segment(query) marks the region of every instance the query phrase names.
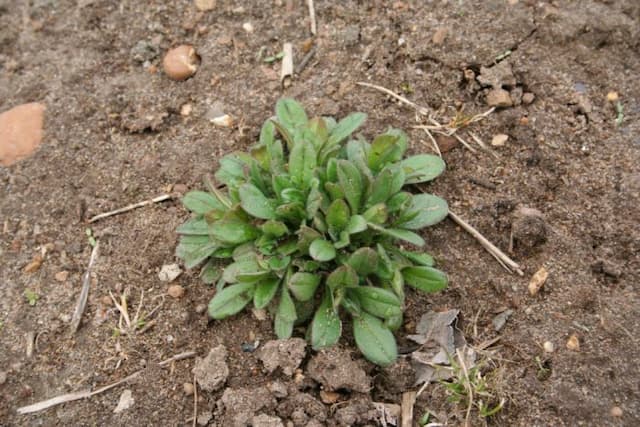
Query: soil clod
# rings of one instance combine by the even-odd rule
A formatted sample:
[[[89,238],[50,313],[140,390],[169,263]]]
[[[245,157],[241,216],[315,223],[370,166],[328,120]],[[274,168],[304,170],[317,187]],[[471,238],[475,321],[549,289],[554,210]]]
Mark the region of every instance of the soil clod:
[[[229,370],[226,362],[227,352],[226,347],[219,345],[211,350],[205,359],[197,358],[193,369],[193,373],[199,386],[205,391],[212,392],[221,388],[226,381],[229,374]]]
[[[299,338],[293,338],[284,340],[273,340],[266,343],[258,350],[257,354],[258,358],[262,361],[267,372],[272,373],[277,369],[281,368],[283,373],[287,376],[291,376],[302,361],[306,354],[306,341]]]
[[[326,391],[346,390],[367,393],[371,388],[371,379],[362,368],[359,363],[353,360],[349,351],[336,346],[320,350],[317,355],[312,358],[307,367],[307,370],[310,377],[322,384]]]

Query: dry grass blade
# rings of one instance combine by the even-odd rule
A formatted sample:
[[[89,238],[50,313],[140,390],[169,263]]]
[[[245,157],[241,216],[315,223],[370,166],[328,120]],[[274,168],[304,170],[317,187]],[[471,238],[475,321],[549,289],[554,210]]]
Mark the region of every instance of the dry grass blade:
[[[34,413],[60,404],[82,399],[91,397],[109,390],[133,379],[142,373],[145,369],[142,369],[112,384],[100,388],[93,391],[88,390],[65,394],[30,405],[16,409],[19,414],[25,414]],[[197,353],[194,351],[188,351],[173,356],[163,361],[158,363],[158,365],[163,366],[172,362],[192,357]]]
[[[422,115],[429,116],[430,112],[426,107],[419,106],[419,105],[396,93],[382,86],[364,82],[357,82],[358,85],[366,87],[372,88],[385,93],[391,96],[401,102],[415,109],[418,113]]]
[[[291,43],[284,43],[283,48],[283,55],[281,66],[281,73],[280,80],[283,87],[286,88],[291,85],[291,79],[294,71],[293,60],[293,47]]]
[[[417,395],[415,391],[410,391],[402,394],[402,401],[401,406],[402,410],[401,415],[401,427],[413,427],[413,414],[414,406],[416,399]]]
[[[82,316],[86,307],[91,280],[91,271],[99,253],[99,241],[96,241],[92,251],[87,269],[84,273],[82,287],[71,322],[71,333],[75,333],[78,329],[81,321]]]
[[[87,221],[90,223],[112,216],[122,213],[130,211],[137,208],[146,206],[152,204],[157,203],[171,199],[173,196],[169,194],[165,194],[155,198],[141,202],[129,205],[122,208],[111,211],[94,216]]]

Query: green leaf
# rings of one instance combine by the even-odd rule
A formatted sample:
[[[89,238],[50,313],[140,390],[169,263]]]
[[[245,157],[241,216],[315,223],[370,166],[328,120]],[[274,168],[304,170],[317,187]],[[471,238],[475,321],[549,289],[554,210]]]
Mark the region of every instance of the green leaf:
[[[385,280],[391,280],[394,275],[395,267],[384,248],[381,244],[377,244],[377,251],[379,259],[378,267],[375,273],[379,277]]]
[[[197,246],[189,245],[179,244],[176,250],[176,254],[183,260],[186,268],[190,269],[198,265],[212,255],[219,247],[219,242],[212,241],[207,238],[208,242]]]
[[[345,160],[339,160],[338,162],[337,171],[339,182],[344,192],[346,198],[351,208],[353,214],[359,213],[363,191],[363,182],[361,174],[354,165]]]
[[[378,256],[376,252],[372,249],[368,247],[364,247],[359,249],[352,253],[347,262],[350,266],[354,268],[357,273],[362,276],[365,276],[377,270]]]
[[[290,338],[292,333],[294,324],[297,317],[295,306],[293,301],[286,288],[284,285],[281,289],[281,293],[280,302],[276,314],[274,322],[274,327],[276,334],[279,339],[286,339]]]
[[[385,167],[375,179],[372,186],[371,193],[366,204],[369,206],[385,202],[392,196],[399,192],[403,187],[405,179],[405,175],[403,169],[397,165],[390,165]]]
[[[301,226],[297,233],[298,235],[298,242],[297,246],[299,251],[305,254],[308,253],[310,245],[315,240],[322,237],[320,233],[314,229],[306,226]]]
[[[221,220],[213,224],[210,228],[211,235],[221,242],[231,244],[241,244],[253,240],[259,236],[259,232],[257,228],[250,224],[235,220]]]
[[[405,241],[417,246],[424,246],[425,242],[423,238],[417,234],[412,232],[408,230],[395,228],[384,228],[372,223],[368,223],[369,227],[375,230],[384,235],[397,239]]]
[[[304,125],[308,122],[308,118],[304,109],[299,103],[292,99],[283,98],[277,101],[275,111],[279,122],[290,130]]]
[[[289,167],[289,171],[293,183],[297,184],[300,188],[305,189],[309,188],[317,163],[317,156],[313,146],[310,142],[302,141],[296,144],[295,144],[290,153]]]
[[[353,287],[358,286],[359,278],[355,270],[351,266],[347,265],[342,265],[330,273],[326,280],[327,285],[332,291],[338,288],[345,287]]]
[[[315,239],[311,244],[309,248],[309,253],[312,258],[317,261],[325,262],[334,259],[336,255],[336,251],[333,245],[329,241],[322,239]]]
[[[321,348],[331,346],[337,343],[341,335],[342,329],[342,323],[336,311],[332,305],[330,292],[325,290],[323,299],[314,316],[311,326],[310,340],[314,350],[318,350]]]
[[[401,254],[412,262],[419,265],[424,266],[432,267],[436,264],[432,256],[426,253],[422,253],[409,251],[400,251]]]
[[[270,277],[261,281],[256,284],[255,292],[253,298],[254,305],[256,309],[261,309],[267,306],[276,294],[280,282],[280,278]]]
[[[397,331],[402,325],[403,320],[403,316],[402,311],[400,314],[392,316],[389,317],[384,320],[384,326],[391,331]]]
[[[410,206],[404,211],[400,215],[399,221],[396,225],[403,228],[416,230],[425,227],[433,225],[443,220],[448,214],[448,205],[446,201],[440,197],[429,194],[419,194],[413,196]],[[411,218],[403,222],[403,217]]]
[[[209,236],[209,225],[204,218],[193,218],[188,220],[184,223],[177,227],[176,232],[183,235],[198,235]]]
[[[223,211],[227,208],[221,203],[220,203],[216,197],[209,193],[201,191],[191,191],[184,196],[182,200],[183,205],[189,210],[197,214],[205,214],[213,210],[219,210]]]
[[[245,180],[244,172],[245,168],[251,160],[251,157],[245,153],[239,153],[235,152],[225,156],[219,161],[220,165],[218,170],[214,175],[217,181],[224,183],[228,186],[232,186]]]
[[[445,163],[439,156],[427,154],[421,154],[404,159],[401,164],[406,174],[406,183],[411,184],[425,182],[435,179],[438,176],[445,170]]]
[[[379,319],[363,311],[361,316],[353,319],[353,330],[356,343],[358,347],[367,360],[384,367],[393,363],[397,357],[397,348],[394,336],[390,330],[385,327]]]
[[[324,118],[317,117],[310,120],[307,124],[308,130],[314,134],[319,144],[317,145],[314,143],[316,150],[319,150],[328,138],[329,134],[328,129]]]
[[[406,209],[410,204],[413,196],[407,192],[400,192],[391,197],[387,202],[387,206],[390,213],[394,213],[401,210]]]
[[[217,320],[226,318],[239,312],[252,300],[255,287],[255,284],[244,283],[240,284],[234,285],[225,288],[218,292],[216,294],[209,302],[208,309],[209,316]]]
[[[418,267],[409,267],[402,269],[402,274],[405,282],[411,286],[424,292],[436,292],[445,289],[448,283],[448,277],[441,271],[432,267],[420,266]]]
[[[371,145],[371,149],[368,158],[368,166],[374,171],[379,171],[387,164],[397,162],[401,160],[406,146],[403,147],[398,137],[393,135],[383,134],[374,139]]]
[[[367,221],[376,224],[381,225],[387,222],[388,216],[387,206],[383,203],[379,203],[367,209],[361,216]]]
[[[349,289],[349,293],[357,295],[363,310],[377,317],[383,318],[385,319],[393,316],[397,316],[402,314],[401,302],[394,293],[385,289],[371,286],[361,286]]]
[[[276,214],[277,218],[285,220],[294,223],[298,223],[304,220],[306,216],[306,212],[302,203],[296,202],[279,205],[276,209]]]
[[[399,269],[395,269],[393,273],[393,277],[390,283],[391,288],[398,297],[402,304],[405,299],[404,284],[404,279],[402,274]]]
[[[269,220],[260,225],[260,230],[267,235],[277,238],[284,236],[288,233],[288,229],[286,225],[282,222],[273,220]]]
[[[325,182],[324,187],[327,192],[332,200],[335,200],[344,198],[344,192],[342,188],[339,184],[331,182]]]
[[[282,199],[285,203],[292,203],[294,202],[305,203],[306,201],[304,192],[296,188],[287,188],[281,191],[280,195]]]
[[[326,213],[326,221],[328,226],[332,233],[338,234],[340,232],[348,225],[350,217],[349,208],[346,202],[342,199],[337,199],[331,203]]]
[[[266,272],[262,269],[255,258],[251,259],[243,259],[229,264],[224,270],[222,277],[226,283],[235,283],[240,281],[240,276],[245,278],[251,275],[259,276]],[[260,279],[252,280],[242,280],[248,282],[255,282]]]
[[[338,144],[342,141],[347,138],[357,129],[363,124],[367,117],[367,115],[359,112],[355,112],[342,119],[331,131],[329,137],[327,144],[329,146]]]
[[[367,221],[363,216],[359,215],[353,215],[349,220],[346,230],[349,234],[355,234],[367,230]]]
[[[314,296],[316,288],[317,288],[320,282],[320,276],[314,274],[302,272],[297,272],[290,277],[288,284],[289,289],[296,299],[303,302],[308,301]]]
[[[218,281],[222,275],[222,271],[220,266],[216,264],[215,260],[209,260],[202,269],[199,275],[204,284],[212,284]]]
[[[320,182],[317,178],[313,178],[311,182],[311,188],[309,192],[306,204],[306,209],[307,219],[312,219],[316,214],[322,205],[323,203],[324,197],[323,193],[319,189]]]
[[[268,199],[256,186],[246,183],[239,187],[239,194],[242,208],[251,215],[257,218],[270,220],[275,218],[276,201],[272,199]]]

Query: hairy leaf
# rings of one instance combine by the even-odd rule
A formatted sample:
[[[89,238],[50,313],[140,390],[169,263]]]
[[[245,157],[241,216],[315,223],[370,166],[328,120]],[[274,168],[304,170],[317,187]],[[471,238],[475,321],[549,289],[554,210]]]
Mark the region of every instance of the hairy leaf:
[[[431,181],[442,173],[445,169],[445,162],[438,156],[427,154],[422,154],[420,155],[412,156],[402,161],[402,166],[406,174],[406,183],[411,184]]]
[[[276,115],[280,123],[289,129],[293,129],[304,125],[307,123],[308,119],[303,107],[297,102],[292,99],[282,98],[276,102]]]
[[[362,286],[350,289],[349,288],[349,293],[357,295],[363,310],[377,317],[383,318],[385,319],[393,316],[397,316],[402,313],[401,302],[397,296],[394,293],[382,288],[370,286]]]
[[[256,218],[265,219],[274,219],[276,215],[275,213],[276,201],[265,197],[261,190],[252,184],[246,183],[239,188],[239,192],[242,208],[248,213]]]
[[[416,230],[425,227],[433,225],[444,219],[448,214],[448,206],[446,201],[439,197],[429,194],[419,194],[413,196],[411,204],[406,210],[401,213],[399,221],[396,225],[403,228]],[[403,222],[403,217],[409,218]]]
[[[255,284],[243,283],[242,284],[232,285],[227,287],[216,293],[209,303],[208,308],[209,316],[215,319],[223,319],[239,312],[252,300],[255,287]]]
[[[336,251],[333,245],[329,241],[322,239],[315,239],[311,244],[309,248],[309,254],[314,260],[324,262],[332,260],[336,255]]]
[[[274,327],[276,334],[279,339],[286,339],[290,338],[293,330],[293,327],[297,318],[296,309],[293,301],[286,287],[281,287],[281,293],[280,302],[276,314],[274,322]]]
[[[357,129],[363,124],[367,117],[364,113],[357,112],[349,115],[338,122],[336,126],[331,130],[327,144],[328,145],[335,145],[347,138]]]
[[[378,256],[375,250],[368,247],[364,247],[359,249],[352,253],[347,262],[350,266],[354,268],[357,273],[362,276],[365,276],[376,271],[378,262]]]
[[[406,283],[415,288],[423,291],[424,292],[436,292],[445,289],[448,283],[448,277],[441,271],[431,267],[421,266],[419,267],[409,267],[402,269],[402,274]]]
[[[321,348],[331,346],[337,343],[341,335],[342,329],[342,323],[337,313],[332,304],[330,292],[325,290],[323,299],[314,316],[311,326],[311,343],[314,350],[318,350]]]
[[[182,200],[183,205],[189,210],[197,214],[205,214],[213,210],[219,210],[223,211],[227,208],[221,203],[220,203],[216,197],[209,193],[201,191],[191,191],[184,196]]]
[[[384,367],[388,366],[396,360],[397,356],[397,348],[394,336],[389,329],[384,326],[381,320],[365,312],[359,317],[353,318],[353,331],[356,344],[367,360]]]
[[[253,298],[254,305],[256,309],[261,309],[267,306],[272,299],[275,295],[279,287],[280,279],[274,277],[270,277],[257,283],[255,289],[254,293]]]
[[[292,181],[293,182],[303,189],[309,188],[311,180],[313,177],[315,168],[317,164],[317,156],[313,146],[310,142],[302,141],[295,145],[291,151],[289,166],[289,171]]]
[[[359,213],[363,191],[363,182],[361,174],[355,166],[345,160],[339,160],[338,163],[337,170],[338,178],[346,199],[350,206],[353,214]]]
[[[213,224],[210,228],[211,235],[221,242],[231,244],[241,244],[253,240],[259,236],[259,232],[257,228],[250,224],[241,221],[225,220],[220,220]]]
[[[317,288],[320,282],[320,276],[314,274],[302,272],[297,272],[290,277],[288,284],[289,289],[296,299],[303,302],[308,301],[314,296],[316,288]]]

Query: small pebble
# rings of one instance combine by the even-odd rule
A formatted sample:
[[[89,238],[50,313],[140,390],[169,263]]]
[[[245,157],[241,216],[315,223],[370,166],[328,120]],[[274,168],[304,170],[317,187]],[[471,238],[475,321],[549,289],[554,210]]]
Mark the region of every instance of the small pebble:
[[[215,8],[216,4],[216,0],[195,0],[194,3],[197,9],[201,11],[207,11],[212,10]]]
[[[508,135],[504,134],[498,134],[493,136],[491,143],[494,146],[504,146],[508,139]]]
[[[242,27],[246,33],[251,33],[255,30],[254,29],[253,25],[249,22],[245,22],[242,26]]]
[[[522,103],[527,105],[530,104],[534,101],[535,97],[535,95],[534,94],[530,92],[527,92],[523,94],[522,99]]]
[[[328,404],[333,404],[337,402],[340,397],[340,394],[336,392],[321,390],[319,394],[321,399],[323,403]]]
[[[183,388],[185,395],[190,396],[194,394],[194,387],[192,383],[186,382],[183,384]]]
[[[486,101],[489,106],[498,107],[510,107],[514,104],[510,96],[509,92],[503,89],[492,89],[487,93],[486,97]]]
[[[188,103],[181,106],[180,113],[183,117],[186,117],[190,115],[192,111],[192,105]]]
[[[577,335],[573,334],[568,340],[566,344],[567,349],[574,351],[579,351],[580,347],[580,343],[578,338]]]
[[[182,271],[178,264],[167,264],[163,265],[158,275],[159,280],[165,282],[170,282],[174,280],[179,277]]]
[[[198,304],[195,308],[196,313],[201,314],[203,314],[207,309],[207,305],[203,304]]]
[[[618,406],[615,406],[611,408],[610,413],[612,417],[616,417],[617,418],[622,417],[623,413],[622,409]]]
[[[618,101],[619,97],[618,93],[614,91],[612,91],[607,94],[607,101],[612,102],[612,103]]]
[[[447,28],[442,27],[437,29],[433,35],[432,40],[433,44],[437,45],[441,45],[444,41],[446,37],[448,31]]]
[[[170,285],[167,292],[171,297],[178,299],[183,297],[185,292],[184,288],[182,286],[178,285]]]
[[[64,282],[68,279],[69,273],[68,271],[61,271],[55,274],[55,280],[59,282]]]
[[[547,341],[543,344],[543,348],[545,352],[550,353],[554,352],[555,348],[554,344],[552,342],[548,341]]]
[[[221,127],[229,127],[233,126],[233,120],[231,116],[227,114],[224,114],[224,115],[213,118],[209,120],[215,125]]]
[[[168,51],[163,60],[163,68],[166,74],[172,79],[178,81],[186,80],[195,74],[197,70],[199,60],[195,50],[192,46],[186,45],[181,45]]]
[[[112,300],[109,295],[104,295],[101,299],[101,303],[106,306],[108,306],[112,305]]]

